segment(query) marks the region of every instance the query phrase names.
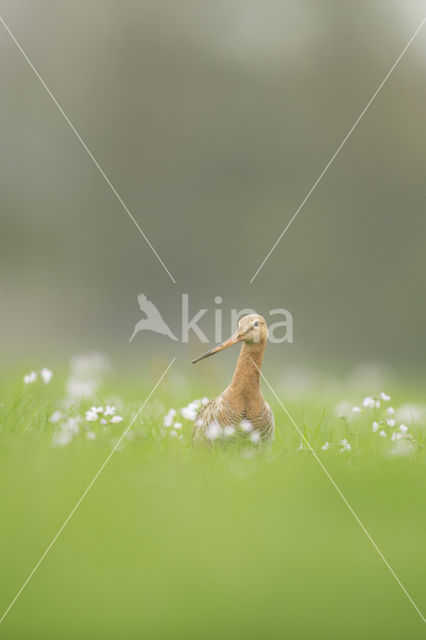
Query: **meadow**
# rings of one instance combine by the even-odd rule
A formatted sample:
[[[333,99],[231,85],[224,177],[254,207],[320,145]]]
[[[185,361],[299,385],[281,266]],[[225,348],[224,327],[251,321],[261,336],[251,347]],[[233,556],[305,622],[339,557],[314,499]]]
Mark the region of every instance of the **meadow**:
[[[236,437],[217,434],[210,450],[193,450],[190,437],[195,411],[205,395],[212,397],[222,389],[217,379],[184,374],[173,366],[136,419],[79,507],[0,626],[0,636],[7,638],[353,638],[424,638],[423,620],[336,490],[281,405],[264,383],[262,389],[275,414],[276,436],[271,446],[263,449],[248,432]],[[1,563],[0,606],[2,615],[152,389],[169,362],[157,362],[139,375],[114,371],[104,357],[94,354],[74,358],[70,366],[49,371],[17,366],[0,380]],[[390,381],[388,388],[369,375],[327,381],[277,373],[267,380],[423,614],[426,604],[425,572],[425,452],[426,414],[420,384]]]

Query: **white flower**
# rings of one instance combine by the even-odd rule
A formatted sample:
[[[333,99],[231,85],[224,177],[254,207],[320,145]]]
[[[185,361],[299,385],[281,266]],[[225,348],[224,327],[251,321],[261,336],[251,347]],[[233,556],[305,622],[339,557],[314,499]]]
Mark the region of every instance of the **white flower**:
[[[391,400],[391,396],[382,391],[380,394],[380,398],[386,402]]]
[[[248,433],[252,431],[253,430],[253,426],[251,422],[249,420],[245,419],[241,421],[240,425],[242,430],[246,433]]]
[[[104,415],[107,416],[111,416],[115,414],[116,408],[115,406],[111,406],[107,405],[104,411]]]
[[[96,410],[92,407],[92,409],[88,410],[85,415],[88,422],[93,422],[97,420],[98,418],[98,414]]]
[[[43,368],[40,372],[41,377],[43,381],[45,384],[49,384],[51,379],[53,375],[53,372],[47,368]]]
[[[325,450],[329,449],[329,445],[330,446],[328,441],[327,441],[322,445],[321,449],[324,450]]]
[[[372,430],[373,432],[377,432],[379,428],[379,425],[375,420],[372,424]]]
[[[260,433],[257,431],[253,431],[255,432],[251,433],[250,438],[251,442],[255,443],[256,445],[260,440]]]
[[[50,420],[51,423],[55,423],[59,422],[62,418],[63,416],[62,412],[57,410],[51,415]]]
[[[351,450],[351,446],[347,439],[346,438],[341,440],[342,449],[340,450],[342,451],[346,450],[349,451]]]
[[[103,413],[103,408],[102,406],[96,407],[94,406],[90,409],[93,411],[94,411],[99,414]]]
[[[205,397],[204,396],[201,400],[201,404],[202,406],[206,406],[209,402],[209,398]]]
[[[55,434],[53,438],[52,445],[53,446],[64,446],[70,443],[72,439],[72,433],[70,432],[64,431],[60,431],[56,433]]]
[[[173,428],[170,432],[170,436],[173,437],[177,437],[178,435],[177,430],[176,432]]]
[[[404,437],[402,433],[394,432],[391,437],[392,442],[393,441],[397,441]]]
[[[226,425],[223,430],[225,437],[231,437],[235,432],[235,428],[231,425]]]
[[[182,408],[180,411],[182,417],[188,420],[194,421],[196,420],[198,411],[197,410],[197,405],[194,404],[196,403],[191,403],[186,407]]]
[[[218,438],[222,435],[222,430],[221,426],[216,423],[211,423],[206,430],[205,434],[208,439],[210,440],[214,440]]]
[[[361,411],[360,407],[356,406],[355,405],[352,409],[352,412],[355,413],[361,413]]]
[[[402,424],[399,426],[399,430],[402,434],[406,434],[408,431],[408,427],[404,424]]]
[[[393,419],[387,419],[386,422],[389,427],[394,427],[395,425],[395,420]]]
[[[93,396],[96,386],[96,384],[90,381],[84,381],[76,379],[71,377],[68,381],[66,387],[67,394],[70,400],[77,399],[91,398]]]
[[[174,409],[170,409],[164,418],[163,423],[164,426],[167,427],[171,427],[173,423],[174,419],[176,415],[176,410]]]
[[[348,418],[352,411],[352,407],[351,403],[345,401],[338,404],[335,409],[336,415],[340,418]]]
[[[389,415],[393,415],[395,412],[394,408],[392,407],[388,407],[385,412],[385,413]]]
[[[88,431],[86,434],[87,438],[93,440],[96,438],[96,434],[92,431]]]
[[[384,437],[388,436],[387,435],[385,431],[384,430],[380,430],[379,432],[379,436]]]
[[[69,417],[62,425],[62,430],[67,431],[73,434],[77,434],[79,431],[79,417]]]
[[[107,420],[104,418],[103,417],[100,421],[101,426],[102,425],[106,425],[107,424]]]
[[[374,408],[375,406],[375,401],[373,397],[365,397],[363,401],[363,406],[366,408]]]
[[[399,421],[410,424],[420,423],[426,421],[426,407],[419,405],[405,404],[398,408],[396,415]]]
[[[116,424],[122,421],[124,419],[120,416],[116,415],[112,417],[110,421],[112,424]]]
[[[37,379],[37,373],[33,371],[30,373],[25,375],[23,379],[24,383],[26,384],[30,384],[34,383]]]
[[[174,426],[174,429],[181,429],[183,425],[179,422],[175,422],[173,426]]]

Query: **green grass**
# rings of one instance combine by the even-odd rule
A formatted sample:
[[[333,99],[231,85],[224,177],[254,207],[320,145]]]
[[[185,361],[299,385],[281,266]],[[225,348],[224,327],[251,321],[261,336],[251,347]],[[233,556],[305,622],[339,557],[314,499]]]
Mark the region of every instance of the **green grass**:
[[[172,370],[134,424],[131,437],[117,451],[1,625],[0,637],[11,638],[284,638],[424,638],[422,620],[310,452],[300,448],[301,438],[268,389],[263,390],[275,413],[277,435],[269,450],[259,451],[250,443],[214,451],[194,451],[189,444],[190,423],[184,421],[184,440],[171,438],[161,425],[168,408],[178,408],[203,395],[212,395],[221,390],[216,381],[198,380],[186,380]],[[162,365],[146,372],[144,380],[113,378],[101,385],[94,400],[70,406],[68,415],[82,415],[92,404],[121,403],[122,422],[104,429],[81,421],[80,431],[66,447],[51,446],[56,428],[48,419],[64,400],[65,377],[56,372],[50,385],[21,383],[23,372],[0,383],[0,480],[1,484],[0,609],[4,611],[159,377]],[[337,418],[334,407],[343,399],[360,405],[363,395],[342,385],[314,387],[291,397],[279,378],[270,382],[420,609],[425,612],[425,457],[423,444],[426,426],[421,420],[409,427],[411,449],[395,456],[390,440],[371,431],[372,420],[382,415],[372,409],[348,420]],[[413,388],[388,388],[394,408],[420,400]],[[339,443],[346,437],[352,450],[342,452]],[[94,440],[87,439],[88,428],[97,434]],[[326,440],[332,445],[326,452],[320,448]]]

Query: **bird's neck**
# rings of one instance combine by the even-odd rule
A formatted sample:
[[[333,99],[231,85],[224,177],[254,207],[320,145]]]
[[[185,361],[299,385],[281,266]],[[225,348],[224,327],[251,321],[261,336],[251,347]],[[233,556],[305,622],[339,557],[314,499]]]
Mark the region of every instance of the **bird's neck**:
[[[263,356],[266,344],[262,343],[249,344],[244,342],[241,349],[230,387],[231,390],[237,393],[250,394],[259,390],[260,386],[260,372],[262,364]]]

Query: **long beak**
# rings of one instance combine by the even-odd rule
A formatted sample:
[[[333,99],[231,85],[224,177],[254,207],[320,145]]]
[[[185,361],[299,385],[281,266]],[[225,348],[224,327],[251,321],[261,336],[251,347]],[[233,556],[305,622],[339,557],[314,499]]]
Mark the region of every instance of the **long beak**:
[[[195,359],[191,363],[193,364],[198,362],[233,345],[243,341],[245,339],[245,335],[237,331],[228,339],[216,347],[212,349]]]

